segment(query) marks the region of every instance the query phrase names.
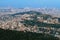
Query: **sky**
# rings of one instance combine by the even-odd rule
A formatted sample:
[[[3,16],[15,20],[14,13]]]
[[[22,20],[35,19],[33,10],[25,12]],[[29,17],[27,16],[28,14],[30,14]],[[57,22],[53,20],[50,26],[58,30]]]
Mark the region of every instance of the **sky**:
[[[8,7],[21,8],[27,7],[38,8],[45,8],[43,7],[52,8],[60,8],[60,0],[0,0],[0,7]]]

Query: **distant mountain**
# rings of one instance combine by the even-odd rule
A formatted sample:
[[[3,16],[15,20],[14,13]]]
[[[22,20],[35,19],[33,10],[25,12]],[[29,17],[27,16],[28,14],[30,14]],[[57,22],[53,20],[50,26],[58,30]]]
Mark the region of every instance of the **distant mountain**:
[[[0,20],[4,20],[2,21],[8,20],[12,20],[13,18],[17,18],[16,14],[17,15],[19,15],[30,14],[42,15],[42,13],[40,12],[33,11],[30,11],[26,12],[21,12],[13,14],[8,14],[0,16]]]
[[[30,11],[26,12],[21,12],[13,14],[10,14],[13,16],[18,15],[29,14],[35,14],[42,15],[42,13],[40,12],[33,11]]]

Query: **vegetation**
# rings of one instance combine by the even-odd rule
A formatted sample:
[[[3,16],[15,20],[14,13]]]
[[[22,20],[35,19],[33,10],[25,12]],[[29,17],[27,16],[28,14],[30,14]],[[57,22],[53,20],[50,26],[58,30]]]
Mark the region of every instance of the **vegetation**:
[[[51,27],[60,28],[60,24],[51,24],[40,22],[39,22],[35,20],[24,20],[23,22],[25,26],[27,26],[31,25],[32,26],[37,25],[39,27],[49,27],[47,26]]]
[[[20,32],[16,31],[6,30],[0,29],[0,40],[60,40],[56,37],[54,37],[50,35],[38,33],[26,32]]]

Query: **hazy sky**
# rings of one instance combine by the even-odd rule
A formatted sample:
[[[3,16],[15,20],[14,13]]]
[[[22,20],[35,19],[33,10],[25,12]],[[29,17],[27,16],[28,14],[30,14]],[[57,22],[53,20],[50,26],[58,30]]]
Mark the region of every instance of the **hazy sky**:
[[[60,8],[60,0],[0,0],[0,7],[11,7],[18,8],[31,7],[37,8],[42,7],[55,8]]]

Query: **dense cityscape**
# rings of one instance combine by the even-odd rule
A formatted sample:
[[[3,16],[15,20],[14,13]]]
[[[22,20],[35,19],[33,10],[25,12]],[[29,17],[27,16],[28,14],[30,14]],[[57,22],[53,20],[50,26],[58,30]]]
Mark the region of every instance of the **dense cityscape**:
[[[42,33],[43,33],[51,35],[55,37],[56,37],[60,38],[60,15],[59,17],[60,10],[58,9],[52,8],[54,9],[49,8],[51,9],[45,8],[20,8],[22,9],[18,8],[20,9],[12,8],[0,8],[0,15],[1,13],[0,18],[0,28],[5,30],[9,30],[7,29],[12,30],[18,31],[29,32]]]

